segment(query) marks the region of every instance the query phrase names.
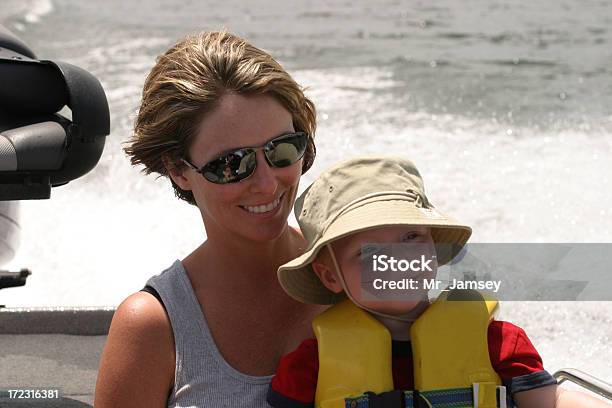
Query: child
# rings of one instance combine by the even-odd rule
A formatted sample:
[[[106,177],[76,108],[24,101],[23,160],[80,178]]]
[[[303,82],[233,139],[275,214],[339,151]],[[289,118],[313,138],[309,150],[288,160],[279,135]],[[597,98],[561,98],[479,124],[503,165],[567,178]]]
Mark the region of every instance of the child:
[[[390,300],[372,298],[362,291],[362,244],[416,243],[426,253],[437,254],[430,277],[435,277],[436,263],[442,265],[450,261],[463,247],[471,234],[471,229],[436,210],[427,199],[419,172],[410,161],[392,157],[361,157],[341,163],[324,172],[297,200],[295,211],[301,230],[309,244],[305,254],[278,269],[279,281],[286,292],[300,302],[320,304],[336,304],[312,321],[316,338],[306,340],[294,351],[281,359],[268,393],[268,402],[274,407],[448,407],[502,407],[515,401],[520,407],[608,406],[598,400],[557,389],[556,381],[543,367],[541,358],[522,329],[509,323],[491,319],[496,306],[495,301],[448,302],[445,295],[430,306],[426,292],[416,291],[410,299]]]

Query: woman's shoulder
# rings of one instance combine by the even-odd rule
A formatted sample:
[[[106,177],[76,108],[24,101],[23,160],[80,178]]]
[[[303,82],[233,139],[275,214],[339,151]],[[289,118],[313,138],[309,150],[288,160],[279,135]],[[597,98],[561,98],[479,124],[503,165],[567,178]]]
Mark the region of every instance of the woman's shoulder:
[[[101,359],[100,368],[96,389],[96,406],[118,406],[124,403],[138,401],[142,402],[147,401],[153,406],[157,406],[158,401],[166,401],[168,394],[173,387],[175,362],[174,341],[170,322],[162,305],[153,295],[145,292],[138,292],[131,295],[120,304],[113,317],[106,345]]]
[[[162,303],[151,293],[139,291],[126,298],[118,307],[113,317],[109,333],[109,339],[113,337],[120,339],[122,343],[129,343],[134,347],[139,349],[141,353],[153,352],[157,354],[155,364],[162,364],[170,368],[174,371],[175,355],[173,331],[169,317]]]
[[[148,292],[143,291],[139,291],[126,298],[118,307],[113,317],[111,328],[123,328],[127,330],[140,332],[152,340],[156,338],[163,339],[171,339],[172,335],[172,330],[169,318],[164,307],[154,295]]]
[[[152,353],[156,355],[156,363],[164,363],[174,369],[174,341],[171,323],[163,305],[151,294],[140,290],[126,298],[118,307],[113,317],[109,331],[109,340],[116,339],[125,345],[129,344],[131,347],[138,348],[138,354]],[[160,361],[163,356],[168,356],[165,360]]]

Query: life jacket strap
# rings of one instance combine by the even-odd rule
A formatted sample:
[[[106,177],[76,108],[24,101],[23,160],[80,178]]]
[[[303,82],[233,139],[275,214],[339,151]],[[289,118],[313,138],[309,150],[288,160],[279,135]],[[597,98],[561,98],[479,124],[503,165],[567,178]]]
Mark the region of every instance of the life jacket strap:
[[[346,398],[344,408],[405,408],[405,392],[398,390],[395,391],[390,391],[377,394],[372,392],[367,392],[358,397],[352,398]]]
[[[497,386],[493,384],[492,388],[488,386],[488,383],[475,383],[472,388],[463,388],[439,390],[423,392],[413,391],[394,391],[377,394],[369,392],[354,398],[346,398],[344,408],[483,408],[487,407],[508,408],[514,408],[512,400],[507,398],[506,390],[504,386]],[[495,401],[492,405],[485,405],[487,400],[491,399],[492,394]],[[488,390],[483,392],[483,388]]]

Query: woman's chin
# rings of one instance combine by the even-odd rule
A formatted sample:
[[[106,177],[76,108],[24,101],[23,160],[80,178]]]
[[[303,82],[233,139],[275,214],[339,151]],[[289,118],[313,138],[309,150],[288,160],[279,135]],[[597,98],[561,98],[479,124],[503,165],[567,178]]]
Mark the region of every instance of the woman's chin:
[[[288,226],[287,220],[284,220],[284,222],[274,223],[275,224],[270,223],[265,225],[259,226],[255,228],[248,234],[248,238],[252,241],[260,243],[264,243],[274,241],[282,237],[287,230]]]

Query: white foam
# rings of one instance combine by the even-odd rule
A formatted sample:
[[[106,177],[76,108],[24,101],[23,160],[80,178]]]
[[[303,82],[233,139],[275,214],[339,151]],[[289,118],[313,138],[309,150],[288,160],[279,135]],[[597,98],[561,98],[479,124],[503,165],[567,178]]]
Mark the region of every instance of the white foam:
[[[53,4],[51,0],[34,0],[28,12],[24,17],[25,21],[32,24],[39,23],[44,16],[50,13],[54,10]]]
[[[88,51],[88,56],[94,59],[104,61],[106,62],[110,60],[114,62],[116,57],[133,57],[136,50],[140,56],[142,54],[142,50],[145,49],[157,48],[160,46],[168,45],[170,41],[166,38],[153,37],[149,38],[142,38],[126,39],[116,44],[111,45],[107,44],[103,47],[95,47]],[[147,57],[148,65],[149,69],[151,65],[151,59]],[[140,68],[145,68],[141,66]]]
[[[320,116],[327,119],[320,121],[317,137],[318,155],[314,168],[304,177],[303,188],[323,169],[341,158],[366,153],[382,153],[397,154],[412,159],[420,169],[433,202],[474,226],[474,239],[483,241],[556,242],[612,241],[612,217],[606,216],[612,204],[612,146],[605,130],[568,129],[559,131],[516,127],[511,130],[494,120],[480,120],[450,115],[433,115],[427,112],[405,112],[397,109],[391,93],[371,94],[356,99],[355,90],[328,84],[359,82],[369,83],[383,77],[385,86],[393,87],[393,83],[382,69],[369,71],[370,77],[363,78],[364,69],[346,69],[342,71],[300,71],[300,80],[311,85],[310,96],[315,100]],[[339,81],[338,74],[347,77]]]

